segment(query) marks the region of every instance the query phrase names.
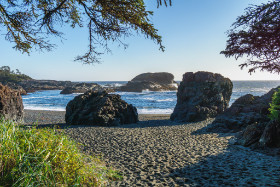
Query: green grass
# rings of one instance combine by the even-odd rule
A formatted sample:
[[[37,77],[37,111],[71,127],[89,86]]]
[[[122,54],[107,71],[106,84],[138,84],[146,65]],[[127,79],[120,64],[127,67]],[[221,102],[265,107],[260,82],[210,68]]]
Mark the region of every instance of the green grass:
[[[48,129],[44,128],[39,129],[35,127],[29,128],[23,127],[9,121],[0,120],[0,186],[96,186],[105,185],[112,180],[119,180],[123,177],[111,168],[105,167],[103,162],[98,158],[82,154],[78,148],[78,144],[71,140],[58,129]]]

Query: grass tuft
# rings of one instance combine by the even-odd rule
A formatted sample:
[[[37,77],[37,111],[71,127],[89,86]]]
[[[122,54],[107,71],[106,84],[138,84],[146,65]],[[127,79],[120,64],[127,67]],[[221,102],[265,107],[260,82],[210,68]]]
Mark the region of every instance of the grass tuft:
[[[0,119],[0,186],[95,186],[106,185],[111,180],[119,180],[123,177],[118,172],[110,168],[105,167],[101,160],[95,157],[89,156],[81,153],[76,142],[72,141],[58,129],[52,128],[44,128],[39,129],[35,127],[31,127],[29,128],[20,126],[12,122]]]

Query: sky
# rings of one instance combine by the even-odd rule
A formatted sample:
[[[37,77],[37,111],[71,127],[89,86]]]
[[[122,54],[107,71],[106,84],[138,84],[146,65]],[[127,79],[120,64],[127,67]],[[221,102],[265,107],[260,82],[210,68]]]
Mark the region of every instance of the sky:
[[[279,80],[279,75],[262,72],[258,72],[250,75],[247,69],[241,70],[238,65],[244,62],[247,59],[240,59],[236,61],[234,58],[226,58],[219,52],[225,49],[227,37],[226,32],[239,15],[243,14],[245,9],[250,4],[259,4],[269,2],[266,0],[173,0],[173,5],[170,7],[163,7],[157,8],[156,0],[146,0],[147,10],[153,10],[155,15],[151,18],[152,22],[158,30],[163,39],[163,43],[166,49],[166,52],[161,52],[157,44],[141,35],[135,34],[123,41],[129,45],[127,49],[114,44],[111,47],[112,53],[107,53],[101,56],[102,64],[86,65],[79,62],[74,62],[74,58],[78,55],[84,54],[87,50],[88,44],[88,37],[86,29],[72,29],[66,26],[61,30],[64,34],[63,39],[56,38],[54,41],[57,47],[50,52],[43,52],[34,51],[29,56],[13,49],[13,44],[6,42],[2,27],[0,31],[0,50],[1,57],[0,62],[0,66],[7,65],[14,69],[18,69],[23,73],[28,75],[35,79],[69,80],[72,81],[127,81],[139,74],[147,72],[170,72],[175,76],[175,80],[182,80],[182,76],[185,72],[208,71],[221,74],[233,80]]]

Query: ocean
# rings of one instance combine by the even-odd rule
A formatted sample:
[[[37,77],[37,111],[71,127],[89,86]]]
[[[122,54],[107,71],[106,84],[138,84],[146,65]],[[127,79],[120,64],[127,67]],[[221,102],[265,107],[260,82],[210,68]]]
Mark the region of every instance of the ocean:
[[[177,101],[176,91],[156,92],[144,91],[140,93],[128,92],[117,92],[115,93],[121,95],[121,98],[126,101],[126,102],[135,106],[139,114],[170,114],[172,113]],[[46,91],[39,91],[22,96],[23,100],[24,108],[31,110],[42,110],[65,111],[66,104],[72,99],[79,94],[62,95],[60,92],[62,90],[50,90]],[[246,94],[251,94],[255,96],[260,96],[266,93],[271,89],[276,87],[280,85],[280,81],[233,81],[233,91],[230,102],[230,106],[237,98]],[[126,83],[126,81],[109,81],[103,82],[97,81],[97,83],[103,86],[120,86]]]

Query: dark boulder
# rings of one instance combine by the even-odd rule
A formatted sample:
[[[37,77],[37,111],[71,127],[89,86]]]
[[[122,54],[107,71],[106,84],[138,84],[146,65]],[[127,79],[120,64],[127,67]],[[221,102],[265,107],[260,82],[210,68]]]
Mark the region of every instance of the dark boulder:
[[[170,73],[163,72],[161,73],[144,73],[137,76],[130,81],[125,85],[117,89],[117,91],[132,92],[142,92],[143,90],[156,91],[166,91],[177,90],[177,84],[174,80],[174,76]]]
[[[236,135],[237,140],[237,144],[239,144],[245,146],[249,146],[257,148],[258,147],[280,147],[280,123],[276,121],[272,120],[271,121],[263,123],[256,122],[256,123],[249,125],[243,130]]]
[[[109,126],[113,126],[126,124],[137,123],[138,119],[137,109],[130,104],[128,104],[120,98],[120,95],[112,94],[108,94],[106,91],[102,92],[97,92],[89,91],[81,95],[77,96],[71,101],[67,104],[66,111],[65,119],[67,124],[72,125],[88,125]]]
[[[106,91],[104,90],[106,89],[101,86],[95,83],[78,83],[80,84],[75,84],[75,85],[64,88],[60,93],[61,94],[65,94],[80,93],[84,93],[88,91]]]
[[[236,137],[237,137],[237,144],[240,144],[247,147],[256,144],[256,146],[259,142],[260,137],[261,137],[266,124],[264,123],[253,123],[255,124],[248,125],[242,132],[238,133]]]
[[[225,78],[221,75],[208,72],[198,72],[194,73],[192,72],[188,72],[183,75],[183,80],[180,84],[177,95],[177,103],[174,111],[171,116],[171,120],[179,121],[192,122],[205,120],[208,118],[212,118],[221,113],[225,110],[229,103],[230,98],[232,93],[232,83],[229,78]]]
[[[273,93],[279,88],[274,88],[264,95],[260,97],[258,96],[254,96],[250,94],[245,95],[237,99],[225,112],[220,115],[216,117],[215,121],[210,125],[208,127],[208,131],[215,132],[238,132],[246,129],[246,127],[255,123],[265,123],[269,122],[268,113],[269,103],[271,102]]]
[[[276,121],[271,121],[269,122],[268,122],[263,132],[261,138],[260,136],[259,142],[261,146],[270,147],[280,147],[280,123]]]
[[[17,122],[23,122],[24,113],[23,109],[24,109],[22,101],[22,96],[21,98],[20,92],[14,90],[9,88],[8,86],[3,86],[1,83],[0,86],[0,116],[6,118],[4,119],[11,120]]]

